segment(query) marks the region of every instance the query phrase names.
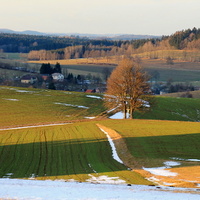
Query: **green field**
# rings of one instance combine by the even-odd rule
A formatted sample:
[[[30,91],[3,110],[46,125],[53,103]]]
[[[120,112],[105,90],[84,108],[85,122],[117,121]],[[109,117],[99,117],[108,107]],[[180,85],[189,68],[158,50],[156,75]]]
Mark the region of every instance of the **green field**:
[[[5,53],[0,53],[0,58],[4,58],[0,60],[2,60],[2,61],[6,59],[9,60],[21,60],[26,61],[27,59],[27,55],[29,54],[23,53],[7,53],[3,52]]]
[[[142,178],[139,174],[130,171],[123,165],[114,160],[112,157],[111,149],[105,135],[94,123],[85,122],[75,124],[55,127],[35,128],[23,129],[17,130],[1,131],[0,138],[1,143],[0,150],[0,160],[1,164],[0,177],[6,177],[6,174],[13,173],[12,178],[29,178],[34,177],[40,179],[64,179],[66,180],[73,179],[77,181],[86,181],[91,178],[91,175],[98,177],[102,175],[112,177],[117,177],[122,180],[126,181],[126,183],[148,184],[151,183]]]
[[[22,126],[30,124],[59,123],[79,119],[77,120],[83,119],[86,117],[94,117],[100,115],[105,109],[103,106],[101,99],[87,97],[85,93],[81,93],[61,91],[44,90],[24,88],[0,87],[0,95],[1,115],[0,122],[0,127],[17,126]],[[101,96],[102,95],[96,95]]]
[[[94,98],[88,97],[88,94],[75,92],[59,91],[36,89],[24,88],[4,87],[0,87],[0,97],[1,113],[0,124],[0,128],[6,127],[17,126],[21,126],[37,124],[57,123],[61,123],[70,121],[75,120],[83,120],[89,117],[95,117],[101,115],[105,112],[106,108],[103,106],[102,95],[98,94],[92,95],[100,98]],[[163,97],[155,97],[154,104],[151,108],[149,112],[145,113],[135,113],[134,117],[137,119],[155,119],[168,120],[191,121],[200,121],[200,99],[179,98]]]
[[[199,154],[200,148],[199,144],[200,140],[200,124],[197,122],[164,121],[152,120],[108,120],[100,123],[110,128],[115,130],[122,135],[126,142],[129,150],[135,159],[131,161],[130,160],[130,165],[134,167],[134,164],[135,160],[139,163],[138,165],[141,167],[143,166],[148,167],[156,167],[162,166],[162,163],[167,160],[171,160],[174,156],[176,158],[189,159],[193,158],[200,159],[200,155]],[[195,165],[199,165],[199,162],[190,163],[182,161],[182,166]]]
[[[1,107],[0,128],[0,177],[21,178],[52,179],[58,179],[82,181],[91,181],[91,177],[118,177],[117,180],[123,180],[127,183],[148,185],[152,184],[136,172],[128,170],[127,168],[138,169],[145,167],[155,167],[162,166],[164,161],[172,160],[172,157],[184,159],[199,159],[200,126],[198,122],[183,122],[186,121],[199,121],[199,115],[200,99],[193,99],[162,97],[154,98],[157,102],[150,112],[142,115],[137,113],[135,117],[145,119],[125,120],[114,120],[102,118],[98,118],[91,120],[84,117],[90,117],[101,116],[105,109],[101,98],[95,98],[83,93],[70,92],[8,87],[0,87],[0,103]],[[96,124],[101,124],[116,131],[121,135],[134,159],[128,161],[128,165],[126,166],[114,160],[112,156],[111,147],[105,134],[98,128]],[[15,129],[9,129],[7,128],[49,124],[55,124],[57,123],[71,123],[71,124],[40,127],[30,127]],[[182,160],[180,166],[198,166],[199,162],[189,162]],[[119,155],[122,160],[126,160],[126,154],[123,154],[123,146],[118,146],[117,149]],[[91,95],[102,98],[102,95],[96,94]],[[158,120],[145,120],[148,119],[163,119],[164,121]],[[178,121],[165,121],[167,120],[180,120]]]
[[[129,170],[123,165],[115,161],[112,157],[111,149],[106,137],[96,125],[97,122],[91,122],[84,122],[66,125],[35,128],[31,128],[16,130],[1,131],[0,138],[0,162],[2,163],[0,173],[0,177],[7,177],[8,174],[12,174],[10,178],[22,178],[51,179],[60,179],[82,181],[88,181],[92,176],[97,177],[101,176],[116,177],[120,180],[126,181],[126,183],[139,184],[151,184],[135,172]],[[155,167],[162,166],[164,161],[172,160],[172,157],[184,159],[190,159],[192,158],[199,159],[200,126],[198,123],[188,122],[150,121],[146,120],[103,120],[98,122],[99,123],[116,130],[125,140],[129,150],[134,157],[129,163],[129,167],[135,168],[133,163],[138,162],[137,167]],[[199,162],[193,162],[181,161],[182,166],[197,166]],[[123,161],[123,155],[119,153]]]
[[[154,100],[154,104],[148,112],[144,113],[135,113],[134,116],[137,119],[149,119],[168,120],[187,121],[196,121],[196,122],[200,121],[200,99],[191,98],[165,97],[157,96]]]

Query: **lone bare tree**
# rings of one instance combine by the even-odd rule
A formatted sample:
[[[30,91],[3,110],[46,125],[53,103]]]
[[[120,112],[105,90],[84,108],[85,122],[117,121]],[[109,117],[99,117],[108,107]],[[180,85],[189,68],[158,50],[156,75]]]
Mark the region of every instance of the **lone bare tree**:
[[[137,110],[141,111],[150,107],[149,101],[148,101],[150,97],[149,92],[149,90],[150,86],[148,82],[148,78],[147,74],[143,71],[141,65],[139,64],[141,63],[136,60],[129,58],[124,58],[118,66],[113,71],[107,82],[107,89],[104,100],[105,106],[111,110],[120,111],[124,112],[124,118],[128,118],[127,117],[128,114],[130,118],[133,118],[133,113]]]

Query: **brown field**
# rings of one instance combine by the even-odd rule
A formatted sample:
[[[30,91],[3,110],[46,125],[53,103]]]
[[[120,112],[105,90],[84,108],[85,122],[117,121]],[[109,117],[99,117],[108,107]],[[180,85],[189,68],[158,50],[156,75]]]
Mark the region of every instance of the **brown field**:
[[[178,92],[176,93],[172,93],[164,94],[161,96],[174,97],[181,97],[182,95],[186,93],[187,92]],[[192,91],[188,92],[193,95],[191,96],[194,98],[200,98],[200,90],[196,90],[198,91]]]
[[[200,66],[199,62],[190,62],[175,60],[173,65],[166,64],[166,60],[164,59],[157,59],[141,58],[141,62],[145,70],[150,74],[154,73],[155,71],[159,72],[160,76],[158,80],[159,81],[167,81],[170,79],[174,81],[175,82],[196,82],[198,83],[194,83],[198,85],[200,74]],[[63,68],[67,68],[69,72],[75,74],[75,75],[82,74],[84,75],[89,73],[93,74],[97,74],[102,72],[102,68],[105,67],[109,67],[113,69],[118,64],[120,59],[114,56],[110,57],[104,58],[85,58],[79,59],[57,60],[53,60],[29,61],[29,63],[37,63],[35,64],[48,63],[54,65],[58,62],[60,63]]]
[[[39,63],[37,64],[45,63],[56,64],[58,62],[62,65],[71,65],[88,64],[97,64],[114,65],[118,64],[118,62],[115,57],[110,57],[106,58],[102,57],[104,58],[100,57],[102,58],[84,58],[74,59],[58,60],[48,60],[32,61],[28,61],[28,63]]]

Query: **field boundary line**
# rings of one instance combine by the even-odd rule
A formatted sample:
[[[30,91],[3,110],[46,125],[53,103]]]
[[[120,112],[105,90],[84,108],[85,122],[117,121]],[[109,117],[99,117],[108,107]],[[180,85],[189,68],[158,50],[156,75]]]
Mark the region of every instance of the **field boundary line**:
[[[19,127],[7,128],[0,129],[0,131],[11,130],[16,130],[20,129],[33,128],[41,127],[56,126],[63,125],[72,124],[70,123],[60,123],[58,124],[48,124],[40,125],[26,126]]]

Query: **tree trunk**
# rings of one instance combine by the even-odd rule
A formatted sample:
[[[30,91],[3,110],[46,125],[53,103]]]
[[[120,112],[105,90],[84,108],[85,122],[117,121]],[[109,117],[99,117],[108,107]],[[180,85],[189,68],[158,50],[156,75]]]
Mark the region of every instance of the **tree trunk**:
[[[126,119],[127,110],[126,106],[126,102],[124,105],[124,119]]]
[[[133,119],[133,109],[134,108],[130,107],[130,119]]]

